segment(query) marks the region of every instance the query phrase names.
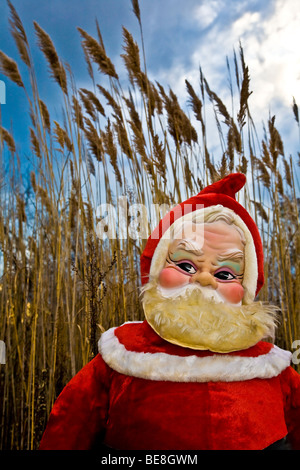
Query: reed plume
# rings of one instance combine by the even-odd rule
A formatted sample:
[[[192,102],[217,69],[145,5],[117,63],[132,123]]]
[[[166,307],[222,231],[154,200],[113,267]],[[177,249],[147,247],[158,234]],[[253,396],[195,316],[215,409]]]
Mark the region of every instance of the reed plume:
[[[133,11],[135,15],[138,20],[138,21],[141,25],[141,17],[139,4],[138,0],[131,0],[133,9]]]
[[[246,113],[248,109],[248,100],[250,96],[253,92],[249,90],[250,80],[249,71],[248,67],[244,63],[242,51],[241,50],[242,62],[242,71],[243,75],[241,88],[240,95],[240,108],[237,116],[237,120],[240,127],[241,129],[246,123]]]
[[[184,112],[179,105],[178,100],[174,92],[171,89],[168,96],[161,86],[160,91],[164,102],[164,106],[167,112],[168,120],[168,129],[170,134],[173,138],[176,145],[179,146],[185,141],[190,147],[193,142],[197,142],[198,138],[197,133],[190,121]]]
[[[114,137],[111,126],[110,120],[108,118],[106,129],[105,127],[105,132],[101,132],[101,135],[105,152],[109,155],[110,159],[110,162],[113,168],[117,181],[121,186],[122,184],[121,174],[119,169],[118,162],[117,148],[114,141]]]
[[[137,43],[127,29],[123,26],[123,33],[124,43],[123,47],[125,54],[120,55],[124,60],[125,65],[128,72],[130,81],[133,87],[136,82],[142,91],[146,92],[145,85],[142,75],[141,69],[140,62],[139,48]]]
[[[30,135],[32,147],[33,151],[38,158],[42,158],[40,146],[36,135],[33,129],[31,127],[30,129]]]
[[[48,109],[45,103],[40,99],[39,101],[39,105],[44,127],[48,132],[49,134],[51,131],[50,115]]]
[[[12,36],[13,36],[21,58],[23,62],[28,66],[26,67],[31,67],[31,62],[29,49],[29,45],[26,33],[22,22],[16,10],[12,4],[9,0],[7,0],[8,5],[10,10],[10,15],[9,24],[10,22]]]
[[[80,90],[81,99],[82,98],[86,107],[86,110],[89,106],[88,103],[90,103],[96,110],[98,112],[104,117],[106,117],[104,109],[102,105],[97,97],[92,91],[82,88]],[[91,112],[91,118],[92,116],[93,112],[92,114]]]
[[[90,58],[97,64],[100,71],[105,74],[113,78],[119,79],[116,72],[115,68],[113,64],[107,55],[102,45],[98,43],[98,41],[91,36],[81,28],[77,28],[82,38],[82,42],[83,46],[88,53]]]
[[[299,126],[299,115],[298,106],[294,97],[293,98],[293,105],[292,107],[295,119]]]
[[[55,138],[56,140],[59,144],[62,149],[66,147],[69,152],[72,152],[73,148],[73,146],[68,134],[66,130],[62,128],[58,122],[54,121],[55,126],[54,131]]]
[[[72,107],[73,119],[74,121],[80,129],[83,129],[84,127],[83,115],[81,107],[79,102],[75,96],[73,94],[72,99]]]
[[[1,51],[0,52],[0,72],[7,77],[13,82],[17,84],[20,87],[24,88],[24,85],[17,65],[16,62]]]
[[[122,121],[123,120],[123,116],[121,107],[116,101],[113,97],[111,93],[102,86],[101,85],[97,85],[100,91],[104,96],[107,100],[108,104],[111,106],[115,113],[117,118],[121,120]]]
[[[94,156],[98,161],[101,161],[103,154],[103,144],[101,139],[96,128],[93,124],[91,120],[85,117],[84,122],[85,122],[84,131],[90,150]]]
[[[15,142],[12,135],[6,129],[2,127],[0,127],[0,136],[1,140],[5,142],[7,145],[11,154],[14,154],[16,150]]]
[[[38,23],[34,21],[34,26],[38,40],[38,44],[44,55],[48,63],[51,76],[61,88],[64,93],[68,95],[67,82],[67,78],[65,69],[63,65],[58,56],[57,52],[53,43],[49,35],[40,27]]]
[[[190,98],[189,102],[191,105],[195,116],[197,120],[203,123],[202,110],[203,105],[200,99],[197,95],[194,89],[187,79],[185,81],[187,90],[190,96]]]

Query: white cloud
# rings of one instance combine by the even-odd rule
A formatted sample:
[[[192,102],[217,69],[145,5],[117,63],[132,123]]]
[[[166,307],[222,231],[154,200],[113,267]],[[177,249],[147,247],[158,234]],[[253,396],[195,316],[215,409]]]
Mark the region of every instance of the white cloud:
[[[251,99],[252,107],[255,112],[255,117],[266,120],[269,107],[271,114],[275,114],[278,128],[285,133],[285,142],[295,141],[295,148],[298,144],[298,134],[291,108],[293,95],[300,102],[300,65],[299,56],[300,28],[300,12],[297,0],[277,0],[273,13],[269,18],[265,18],[260,13],[256,18],[245,15],[233,25],[233,39],[238,32],[243,44],[246,60],[249,67],[251,78],[251,85],[254,92]],[[244,24],[244,30],[240,27]]]
[[[233,15],[225,16],[233,1],[224,3],[220,1],[207,2],[196,8],[194,13],[200,27],[208,27],[205,33],[201,35],[191,54],[191,65],[188,70],[178,59],[172,70],[162,71],[161,78],[169,84],[182,101],[187,98],[184,82],[185,77],[195,86],[195,90],[199,89],[199,64],[211,87],[230,107],[230,97],[226,64],[226,56],[232,57],[233,48],[238,51],[240,40],[242,44],[246,63],[249,68],[251,82],[250,86],[253,91],[249,101],[255,122],[260,126],[262,120],[266,122],[270,113],[275,114],[278,128],[286,133],[285,140],[294,140],[294,152],[298,141],[298,132],[291,108],[293,95],[300,106],[300,27],[300,13],[298,0],[275,0],[272,8],[262,10],[263,6],[258,6],[254,10],[254,4],[250,7],[250,2],[239,2],[239,10]]]
[[[196,7],[193,13],[194,20],[198,23],[201,28],[206,28],[213,23],[213,22],[217,17],[223,6],[223,2],[218,0],[213,0],[208,3],[203,3],[199,6]]]
[[[300,28],[299,30],[300,13],[297,0],[277,0],[273,14],[269,19],[264,19],[261,14],[256,13],[251,16],[247,13],[233,24],[232,30],[233,34],[233,39],[239,36],[242,41],[247,61],[258,94],[257,101],[257,105],[264,106],[275,99],[280,101],[287,106],[291,104],[291,96],[299,90],[300,67],[299,54]]]

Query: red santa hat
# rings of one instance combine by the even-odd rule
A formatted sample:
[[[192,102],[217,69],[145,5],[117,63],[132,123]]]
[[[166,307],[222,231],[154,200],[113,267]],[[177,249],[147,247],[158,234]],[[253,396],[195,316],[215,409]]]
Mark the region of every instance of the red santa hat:
[[[244,174],[240,173],[233,173],[205,188],[198,194],[179,204],[163,217],[159,224],[152,233],[149,238],[140,259],[142,285],[157,277],[165,262],[170,240],[170,231],[173,225],[185,220],[191,220],[191,217],[202,211],[210,212],[215,211],[221,211],[224,207],[231,212],[234,225],[243,232],[245,241],[245,266],[243,284],[245,290],[244,303],[248,303],[252,302],[264,283],[264,267],[263,248],[261,238],[257,227],[254,221],[246,210],[236,199],[236,193],[246,184],[246,178]]]

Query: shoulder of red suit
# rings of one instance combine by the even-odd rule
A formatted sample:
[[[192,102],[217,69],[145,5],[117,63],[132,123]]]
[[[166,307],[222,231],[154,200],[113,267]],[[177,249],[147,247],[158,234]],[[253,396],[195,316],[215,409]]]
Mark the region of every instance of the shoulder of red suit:
[[[193,382],[223,381],[228,382],[248,380],[256,378],[271,378],[277,376],[290,365],[291,353],[267,342],[260,342],[246,350],[223,354],[206,351],[197,351],[171,344],[159,337],[145,321],[143,322],[128,322],[119,327],[113,328],[103,333],[99,341],[99,351],[107,365],[117,372],[127,375],[150,380],[165,380],[177,382]]]

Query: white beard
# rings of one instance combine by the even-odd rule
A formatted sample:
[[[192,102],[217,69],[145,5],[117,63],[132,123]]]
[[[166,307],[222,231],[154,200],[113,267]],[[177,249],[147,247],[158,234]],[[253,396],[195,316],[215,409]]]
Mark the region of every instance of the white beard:
[[[250,348],[263,338],[274,338],[277,307],[270,304],[264,304],[260,302],[253,302],[247,305],[234,305],[225,303],[220,294],[211,288],[190,284],[174,289],[161,288],[156,281],[150,281],[143,289],[143,297],[142,301],[146,319],[157,334],[171,343],[198,350],[207,350],[223,353]]]

